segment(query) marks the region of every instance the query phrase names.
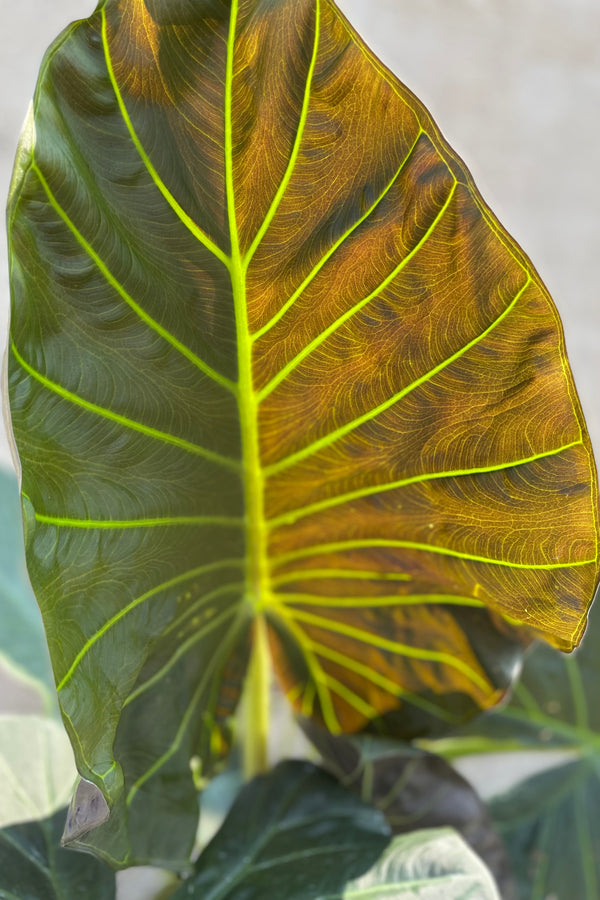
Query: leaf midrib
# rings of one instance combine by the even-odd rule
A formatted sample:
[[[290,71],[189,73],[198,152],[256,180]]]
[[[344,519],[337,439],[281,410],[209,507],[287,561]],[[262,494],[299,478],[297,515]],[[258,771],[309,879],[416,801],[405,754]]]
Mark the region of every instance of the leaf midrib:
[[[253,384],[252,367],[252,346],[250,338],[246,297],[246,273],[250,258],[242,258],[237,223],[233,174],[233,123],[232,104],[233,82],[233,62],[238,10],[238,0],[232,0],[228,35],[224,100],[224,136],[226,199],[231,248],[231,256],[228,266],[231,279],[236,328],[238,363],[238,403],[242,449],[242,477],[246,515],[246,602],[255,613],[261,597],[266,595],[268,572],[264,531],[264,492],[258,440],[257,405]]]

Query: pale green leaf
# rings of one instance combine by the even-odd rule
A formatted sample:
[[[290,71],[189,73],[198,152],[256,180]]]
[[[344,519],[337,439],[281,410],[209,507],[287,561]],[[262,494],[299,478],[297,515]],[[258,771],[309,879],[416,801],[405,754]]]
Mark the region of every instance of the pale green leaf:
[[[15,823],[45,818],[69,802],[76,776],[73,752],[64,729],[54,720],[34,716],[2,715],[0,719],[0,828]]]

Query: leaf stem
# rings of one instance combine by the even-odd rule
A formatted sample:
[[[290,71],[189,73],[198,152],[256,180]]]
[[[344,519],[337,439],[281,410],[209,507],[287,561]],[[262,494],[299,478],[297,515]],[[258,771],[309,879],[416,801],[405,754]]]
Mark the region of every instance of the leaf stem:
[[[245,712],[243,753],[244,759],[244,775],[247,780],[267,770],[268,764],[268,741],[270,706],[269,700],[270,688],[270,657],[267,634],[266,623],[262,615],[258,615],[255,620],[251,656],[245,688],[245,699],[244,708]]]

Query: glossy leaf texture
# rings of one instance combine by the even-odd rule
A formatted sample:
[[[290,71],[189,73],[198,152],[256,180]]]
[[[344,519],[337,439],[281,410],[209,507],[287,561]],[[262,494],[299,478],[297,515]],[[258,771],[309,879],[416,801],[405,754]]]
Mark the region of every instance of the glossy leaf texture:
[[[492,880],[484,866],[457,836],[447,830],[422,831],[390,842],[389,830],[381,813],[361,802],[328,774],[307,763],[283,762],[272,773],[255,779],[242,790],[224,824],[195,864],[195,873],[172,898],[196,898],[203,900],[261,900],[266,897],[284,897],[288,900],[357,900],[361,898],[405,900],[409,898],[459,900],[477,896],[478,900],[498,900]]]
[[[66,811],[62,809],[49,818],[12,826],[0,830],[0,897],[6,900],[115,900],[115,875],[103,864],[88,854],[75,853],[61,848],[59,843]]]
[[[44,616],[61,706],[83,776],[103,789],[113,814],[90,840],[119,865],[145,860],[181,862],[191,844],[197,805],[187,761],[197,753],[206,774],[220,745],[219,726],[237,702],[251,621],[265,618],[276,670],[293,705],[336,732],[370,728],[407,736],[454,722],[502,697],[531,629],[567,649],[579,640],[596,579],[596,472],[567,362],[559,317],[531,264],[494,218],[420,103],[373,57],[330,0],[104,0],[91,18],[66,30],[46,56],[9,199],[13,307],[9,367],[12,422],[22,464],[29,570]]]
[[[505,847],[493,825],[487,808],[473,787],[441,757],[423,751],[414,746],[368,736],[334,736],[305,719],[304,729],[319,751],[327,767],[345,787],[353,791],[365,801],[382,811],[394,834],[410,833],[418,829],[449,827],[457,831],[489,868],[504,900],[516,900],[515,887]]]

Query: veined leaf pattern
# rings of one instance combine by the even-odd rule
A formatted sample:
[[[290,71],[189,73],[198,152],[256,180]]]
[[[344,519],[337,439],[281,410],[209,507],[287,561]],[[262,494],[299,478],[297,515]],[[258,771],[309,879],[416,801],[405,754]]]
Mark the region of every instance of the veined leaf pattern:
[[[230,708],[219,683],[257,616],[267,621],[275,667],[295,707],[336,732],[372,728],[406,735],[459,719],[500,699],[532,630],[567,649],[579,640],[597,577],[596,478],[588,438],[566,360],[559,316],[529,261],[498,224],[420,103],[373,57],[330,0],[104,0],[90,19],[67,28],[45,59],[34,105],[35,128],[20,148],[9,206],[13,300],[10,365],[12,419],[21,458],[30,574],[43,611],[63,713],[83,776],[102,787],[113,813],[91,838],[94,849],[117,862],[178,860],[185,849],[177,823],[196,816],[188,758],[198,753],[207,769],[217,747],[219,711]],[[162,823],[157,845],[146,829],[150,808]]]

